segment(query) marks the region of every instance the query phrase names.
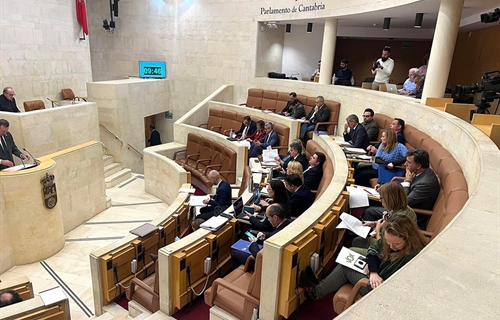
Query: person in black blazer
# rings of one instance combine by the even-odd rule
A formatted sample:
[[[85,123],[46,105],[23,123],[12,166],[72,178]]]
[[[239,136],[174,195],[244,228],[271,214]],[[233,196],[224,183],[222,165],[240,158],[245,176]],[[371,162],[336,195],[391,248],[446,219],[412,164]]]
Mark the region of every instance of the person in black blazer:
[[[14,166],[13,154],[23,160],[28,160],[31,158],[27,155],[22,153],[18,148],[15,143],[12,135],[8,132],[10,123],[4,119],[0,119],[0,170],[6,169],[6,168]]]
[[[269,146],[275,146],[279,145],[279,137],[277,133],[273,130],[274,126],[274,124],[270,122],[269,122],[265,124],[265,129],[267,133],[264,137],[257,141],[254,141],[249,150],[248,153],[249,158],[255,157],[259,154],[262,154],[262,150],[267,148]]]
[[[311,111],[307,117],[301,119],[310,121],[307,123],[302,123],[300,131],[300,138],[302,139],[305,137],[306,133],[314,130],[317,123],[320,122],[325,122],[329,120],[330,114],[330,110],[327,105],[324,104],[324,96],[318,96],[315,102],[316,106]],[[318,131],[326,130],[326,125],[322,125],[318,127]]]
[[[406,157],[406,172],[404,181],[402,185],[408,197],[408,205],[412,208],[416,208],[428,210],[432,210],[439,194],[440,190],[439,182],[435,173],[429,166],[429,154],[424,149],[415,149],[407,152]],[[365,221],[375,221],[381,218],[385,209],[381,207],[370,207],[366,208],[362,216]],[[421,229],[425,229],[429,216],[417,214],[418,225]]]
[[[298,99],[294,99],[290,101],[290,105],[286,112],[281,113],[282,115],[294,118],[295,119],[300,119],[307,116],[306,115],[305,109],[302,103],[300,103]]]
[[[291,217],[298,217],[312,205],[315,199],[314,195],[307,186],[303,185],[301,178],[297,174],[292,174],[286,176],[283,180],[287,189],[291,194],[289,200],[290,205],[291,209]]]
[[[150,129],[151,133],[150,139],[148,141],[150,142],[150,146],[162,145],[160,144],[162,144],[160,136],[160,133],[156,130],[154,125],[150,125]]]
[[[304,185],[308,187],[311,190],[317,190],[323,174],[323,165],[326,160],[326,155],[321,152],[315,152],[310,158],[309,163],[309,167],[303,172],[304,180]]]
[[[256,123],[252,120],[250,116],[245,116],[243,120],[242,124],[239,130],[235,132],[235,133],[240,140],[244,140],[247,137],[253,134],[257,129]]]
[[[350,114],[346,119],[347,122],[344,126],[344,131],[343,135],[345,141],[350,143],[354,148],[360,148],[366,150],[370,143],[368,137],[367,131],[363,126],[359,124],[359,118],[354,114]],[[347,131],[349,127],[349,132]]]
[[[308,167],[308,162],[306,156],[302,154],[302,143],[298,141],[294,141],[289,145],[290,149],[286,156],[279,155],[274,159],[280,163],[280,168],[274,169],[273,176],[276,177],[284,177],[289,163],[295,161],[299,162],[301,164],[303,171]]]
[[[225,181],[223,181],[218,171],[214,170],[209,172],[208,177],[212,182],[213,186],[217,186],[216,193],[213,199],[207,199],[203,201],[207,206],[200,209],[200,214],[196,217],[197,221],[199,219],[207,220],[214,216],[214,210],[216,207],[220,207],[221,212],[225,210],[232,204],[231,197],[231,188],[229,184]]]

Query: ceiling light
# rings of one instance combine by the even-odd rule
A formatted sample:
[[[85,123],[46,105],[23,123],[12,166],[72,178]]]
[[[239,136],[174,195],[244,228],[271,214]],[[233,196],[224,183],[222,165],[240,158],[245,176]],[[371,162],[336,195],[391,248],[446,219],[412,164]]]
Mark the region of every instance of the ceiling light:
[[[384,18],[383,29],[384,30],[389,30],[391,21],[391,18]]]
[[[424,13],[417,13],[415,17],[414,28],[421,28],[422,26],[423,19]]]

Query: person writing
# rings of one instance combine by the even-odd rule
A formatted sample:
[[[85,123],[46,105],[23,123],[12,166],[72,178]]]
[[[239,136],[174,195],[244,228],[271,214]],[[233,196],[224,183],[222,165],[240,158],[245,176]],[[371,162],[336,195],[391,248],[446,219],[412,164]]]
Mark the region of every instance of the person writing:
[[[289,199],[287,191],[282,181],[278,180],[271,180],[267,187],[269,198],[261,199],[259,205],[253,204],[254,212],[265,212],[268,206],[274,203],[279,203],[285,210],[285,214],[287,218],[290,218],[290,212]],[[265,232],[275,230],[268,219],[266,219],[263,221],[249,213],[245,213],[248,217],[253,229]]]
[[[264,137],[266,134],[265,127],[265,123],[263,120],[259,120],[256,124],[256,129],[253,133],[246,137],[246,140],[251,143],[254,141],[257,141]]]
[[[23,160],[28,160],[30,159],[29,155],[23,154],[18,148],[15,143],[12,134],[8,133],[10,124],[6,119],[0,119],[0,170],[6,169],[6,168],[14,166],[13,154]]]
[[[308,266],[301,274],[299,280],[299,285],[305,289],[306,295],[310,299],[314,300],[322,298],[329,293],[338,291],[343,285],[349,283],[354,286],[360,279],[369,279],[369,286],[361,289],[360,293],[363,295],[376,288],[415,257],[425,246],[427,242],[414,221],[405,215],[396,215],[392,221],[386,221],[383,227],[384,233],[382,237],[369,247],[367,254],[367,270],[365,275],[339,264],[323,281],[319,282],[310,266]]]

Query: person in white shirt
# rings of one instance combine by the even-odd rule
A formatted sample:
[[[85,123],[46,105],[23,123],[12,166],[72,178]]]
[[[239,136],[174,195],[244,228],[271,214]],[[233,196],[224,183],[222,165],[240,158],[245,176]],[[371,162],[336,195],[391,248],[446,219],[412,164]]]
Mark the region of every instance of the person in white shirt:
[[[390,79],[394,66],[394,60],[390,58],[391,50],[390,46],[385,46],[382,52],[382,56],[374,63],[372,69],[372,74],[376,75],[372,85],[372,90],[376,90],[378,91],[381,84],[389,83]]]

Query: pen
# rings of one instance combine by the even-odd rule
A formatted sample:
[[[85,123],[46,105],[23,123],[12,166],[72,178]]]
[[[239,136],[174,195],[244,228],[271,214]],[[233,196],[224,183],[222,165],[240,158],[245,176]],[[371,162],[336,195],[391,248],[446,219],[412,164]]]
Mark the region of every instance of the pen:
[[[363,189],[364,191],[371,195],[372,195],[372,193],[365,189]]]

